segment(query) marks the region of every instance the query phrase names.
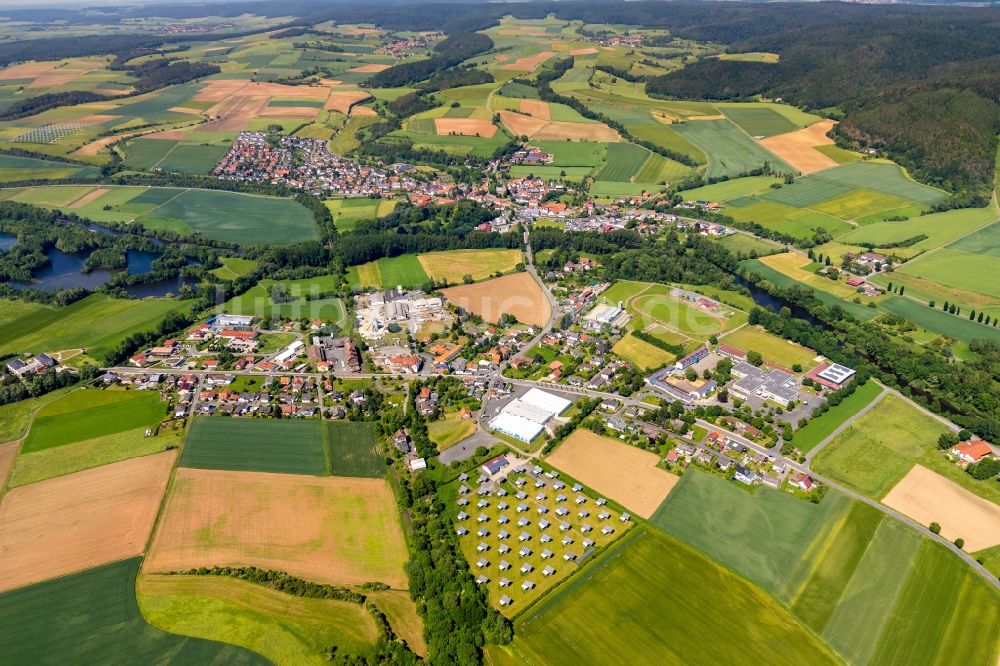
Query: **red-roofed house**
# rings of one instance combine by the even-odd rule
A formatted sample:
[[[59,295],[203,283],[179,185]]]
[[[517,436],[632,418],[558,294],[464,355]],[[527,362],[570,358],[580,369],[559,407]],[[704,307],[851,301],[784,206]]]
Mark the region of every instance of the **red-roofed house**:
[[[991,448],[985,441],[978,439],[962,442],[952,447],[951,452],[954,455],[962,462],[966,464],[978,463],[981,459],[993,453]]]

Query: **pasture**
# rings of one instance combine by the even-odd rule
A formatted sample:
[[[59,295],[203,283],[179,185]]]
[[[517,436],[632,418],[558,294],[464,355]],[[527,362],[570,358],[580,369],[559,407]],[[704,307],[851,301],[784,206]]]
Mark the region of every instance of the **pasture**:
[[[442,293],[446,299],[459,307],[479,315],[486,321],[497,322],[502,313],[510,313],[521,323],[544,327],[551,315],[551,307],[544,293],[529,273],[521,272],[470,285],[462,285],[443,289]]]
[[[737,176],[761,167],[767,162],[777,170],[792,173],[793,169],[774,155],[759,146],[745,133],[727,120],[693,120],[674,125],[670,128],[695,145],[708,156],[708,168],[705,176],[711,178],[725,176]]]
[[[969,491],[950,480],[918,464],[884,497],[883,502],[887,505],[923,524],[938,522],[941,526],[941,535],[953,541],[957,538],[964,538],[968,551],[976,551],[1000,545],[1000,506]]]
[[[881,498],[902,479],[914,464],[926,451],[935,449],[938,436],[948,430],[943,424],[913,407],[896,395],[887,395],[869,412],[854,422],[816,455],[811,464],[815,470],[869,497]]]
[[[262,665],[270,663],[262,656],[236,646],[180,636],[163,631],[147,624],[136,602],[135,581],[141,562],[141,558],[132,558],[5,593],[0,595],[0,660],[6,663],[79,663],[82,654],[95,663],[161,663],[171,661],[178,663],[223,663],[238,666]]]
[[[379,478],[385,476],[385,462],[378,452],[376,442],[376,431],[374,423],[339,421],[328,421],[323,423],[324,446],[329,464],[329,473],[335,476]]]
[[[676,476],[658,467],[659,457],[655,454],[584,429],[577,429],[546,459],[549,464],[643,517],[650,518],[680,479]]]
[[[139,428],[150,428],[156,426],[165,415],[165,407],[157,393],[114,390],[83,389],[71,393],[59,400],[48,404],[37,413],[22,450],[22,454],[34,452]]]
[[[515,623],[514,651],[532,663],[574,666],[581,663],[661,664],[666,663],[743,663],[750,656],[764,663],[833,662],[837,659],[816,637],[797,622],[786,609],[751,584],[681,542],[649,528],[639,528],[590,565]],[[721,631],[711,622],[691,622],[691,618],[718,617],[722,608],[729,617],[737,617],[754,631],[741,632]],[[586,628],[587,638],[581,639],[580,628]]]
[[[137,588],[139,609],[150,624],[171,633],[235,645],[260,654],[277,664],[325,664],[324,651],[332,646],[349,653],[364,654],[373,646],[377,633],[374,618],[359,604],[340,600],[304,598],[281,592],[250,582],[222,576],[186,576],[144,575],[139,577]]]
[[[332,584],[357,585],[375,580],[402,590],[408,586],[403,568],[407,552],[392,491],[385,480],[338,477],[319,478],[294,475],[178,468],[144,567],[153,574],[206,566],[254,566],[284,571],[308,580]]]
[[[524,262],[520,250],[514,249],[470,249],[468,250],[453,250],[415,255],[425,274],[435,281],[447,280],[448,284],[462,282],[467,275],[474,280],[482,280],[492,276],[498,272],[507,273],[514,271],[518,263]]]
[[[779,337],[760,326],[745,326],[722,337],[721,342],[745,351],[758,351],[764,359],[788,368],[796,364],[802,365],[804,370],[815,365],[816,352],[810,349]]]
[[[12,489],[5,494],[0,505],[0,552],[4,552],[4,566],[0,571],[0,590],[7,590],[141,554],[144,550],[160,504],[175,457],[171,451],[115,463]]]
[[[654,526],[711,556],[780,598],[787,596],[785,592],[799,563],[822,532],[837,521],[851,503],[842,494],[830,493],[817,505],[766,487],[757,487],[752,495],[732,481],[728,481],[696,469],[689,469],[650,520]]]
[[[322,425],[319,420],[255,419],[216,417],[196,417],[193,421],[180,460],[180,466],[192,468],[310,475],[319,476],[326,472]]]
[[[871,379],[866,384],[858,388],[849,396],[839,404],[831,408],[823,414],[810,420],[804,427],[794,432],[793,442],[796,448],[808,453],[850,418],[866,407],[881,395],[883,389]]]

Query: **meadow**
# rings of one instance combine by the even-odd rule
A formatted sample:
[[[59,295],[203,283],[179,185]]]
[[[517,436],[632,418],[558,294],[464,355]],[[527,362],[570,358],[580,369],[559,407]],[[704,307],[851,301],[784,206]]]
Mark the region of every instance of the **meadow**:
[[[236,257],[221,257],[222,266],[210,271],[214,276],[227,280],[234,280],[250,273],[256,268],[257,262],[253,260]]]
[[[327,321],[346,329],[350,324],[346,320],[346,310],[341,300],[332,295],[335,290],[334,276],[330,275],[323,275],[310,278],[279,281],[264,279],[243,294],[235,297],[221,306],[220,310],[232,314],[249,314],[262,318],[282,318],[294,320],[302,319]],[[283,285],[287,291],[286,301],[282,302],[275,302],[272,296],[272,288],[277,284]]]
[[[276,664],[325,664],[324,651],[333,646],[351,654],[365,654],[373,646],[377,633],[374,618],[359,604],[338,600],[304,598],[288,594],[246,581],[222,576],[185,576],[143,575],[138,580],[138,603],[144,617],[153,626],[175,634],[226,643],[259,653]]]
[[[400,286],[411,288],[423,286],[429,281],[429,277],[415,254],[408,254],[390,258],[385,258],[357,266],[349,267],[346,278],[353,288],[360,289],[374,288],[378,289],[383,288],[388,289]]]
[[[181,466],[194,468],[312,475],[317,476],[326,474],[326,467],[321,422],[317,420],[251,419],[216,417],[197,417],[193,420],[180,461]]]
[[[818,453],[811,464],[817,472],[825,475],[864,495],[875,498],[882,498],[927,451],[936,449],[937,436],[948,431],[942,423],[918,410],[897,396],[889,394],[879,402],[876,407],[854,422]]]
[[[476,422],[472,419],[462,419],[457,411],[445,414],[443,418],[428,424],[428,435],[430,439],[436,446],[438,451],[442,451],[458,443],[472,434],[476,431]]]
[[[341,421],[328,421],[323,423],[324,445],[329,463],[329,473],[335,476],[363,477],[378,478],[385,476],[385,464],[377,449],[375,427],[373,423]]]
[[[878,222],[859,227],[837,239],[848,244],[872,243],[876,245],[899,242],[921,235],[929,237],[915,243],[910,247],[927,250],[942,246],[976,230],[987,226],[998,218],[997,208],[993,205],[983,208],[956,209],[939,213],[917,216],[903,222]]]
[[[139,428],[154,428],[165,415],[165,406],[156,392],[138,392],[111,390],[84,389],[69,394],[58,401],[50,403],[38,411],[21,451],[25,454],[123,432]]]
[[[752,137],[761,136],[766,137],[793,131],[800,127],[787,118],[770,108],[731,106],[729,107],[719,107],[723,114],[731,121]]]
[[[680,196],[686,201],[724,201],[738,197],[751,195],[768,191],[772,184],[783,182],[780,178],[768,176],[753,176],[733,179],[679,192]]]
[[[906,318],[922,328],[937,334],[947,336],[965,342],[970,342],[976,339],[982,339],[1000,341],[1000,329],[970,321],[967,316],[948,314],[939,309],[931,308],[926,304],[915,301],[902,297],[892,296],[880,303],[880,307],[889,312]]]
[[[866,384],[858,388],[849,396],[839,404],[831,408],[823,414],[810,420],[804,427],[794,432],[793,442],[796,448],[804,452],[810,451],[850,418],[869,405],[881,394],[883,389],[874,380],[869,380]]]
[[[626,334],[613,346],[612,351],[643,371],[661,367],[675,360],[674,355],[656,346],[638,338],[631,334]]]
[[[636,664],[693,663],[809,663],[837,661],[827,647],[792,617],[789,612],[754,586],[678,540],[651,529],[638,528],[572,579],[515,622],[514,652],[534,664],[621,663]],[[736,618],[754,631],[739,632],[722,630],[713,622],[691,622],[691,618],[720,617],[722,608],[726,617]],[[596,634],[581,639],[581,627]]]
[[[772,255],[758,259],[761,263],[799,282],[834,295],[846,300],[852,300],[857,297],[868,301],[868,297],[859,295],[856,288],[846,284],[846,277],[840,275],[836,281],[814,271],[820,268],[819,264],[814,263],[807,256],[793,252],[786,252]]]
[[[738,222],[755,222],[771,230],[796,238],[811,238],[821,228],[836,237],[849,231],[853,228],[845,222],[825,213],[808,208],[798,208],[771,200],[767,194],[762,198],[738,198],[730,201],[724,212]]]
[[[185,663],[222,663],[238,665],[263,665],[269,662],[262,656],[236,646],[171,634],[147,624],[139,610],[135,596],[135,581],[141,562],[141,558],[133,558],[95,568],[84,572],[36,584],[0,595],[0,661],[7,663],[62,663],[79,661],[82,653],[95,662],[114,663],[158,663],[169,660]]]
[[[819,505],[764,487],[757,487],[751,495],[735,483],[698,470],[689,469],[650,520],[654,526],[696,548],[733,569],[758,585],[781,598],[799,563],[822,531],[835,522],[849,508],[849,502],[844,495],[829,492]]]
[[[351,232],[360,221],[374,220],[391,212],[399,202],[393,199],[344,198],[327,200],[325,204],[333,216],[339,232]]]
[[[100,293],[94,293],[70,305],[59,308],[43,308],[34,310],[25,316],[0,326],[0,353],[47,352],[83,348],[90,358],[101,360],[128,336],[134,333],[153,329],[168,312],[186,307],[181,303],[167,299],[152,298],[140,300],[128,299],[115,299]]]
[[[946,288],[951,287],[985,295],[994,303],[1000,300],[1000,275],[996,269],[998,265],[998,257],[987,254],[970,253],[947,247],[929,252],[907,263],[898,269],[903,274],[915,277],[923,281],[941,284]]]

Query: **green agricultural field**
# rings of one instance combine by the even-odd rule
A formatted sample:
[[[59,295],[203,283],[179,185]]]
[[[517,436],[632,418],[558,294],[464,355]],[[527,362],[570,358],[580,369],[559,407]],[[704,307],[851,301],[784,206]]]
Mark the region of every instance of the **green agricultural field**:
[[[774,231],[796,238],[804,239],[813,237],[820,228],[838,237],[850,231],[853,227],[845,222],[825,213],[806,208],[798,208],[771,201],[766,194],[764,199],[738,199],[731,201],[725,212],[738,222],[754,222]]]
[[[754,176],[728,180],[690,190],[682,191],[678,193],[685,201],[724,201],[743,196],[747,196],[762,192],[767,192],[772,184],[781,183],[782,179],[770,176]]]
[[[977,560],[981,560],[984,567],[994,575],[1000,577],[1000,546],[994,546],[994,547],[980,551],[974,554]]]
[[[998,219],[997,207],[991,205],[984,208],[959,209],[915,217],[901,222],[876,222],[856,229],[838,239],[842,242],[856,245],[871,243],[876,245],[899,242],[921,235],[929,237],[914,244],[912,248],[926,250],[946,245],[958,238],[990,224]]]
[[[654,368],[658,368],[677,359],[674,355],[636,337],[630,333],[622,338],[613,346],[612,351],[616,354],[627,360],[641,370],[646,371]]]
[[[476,424],[472,418],[462,419],[459,412],[446,413],[442,419],[428,423],[428,435],[440,452],[458,443],[472,434],[476,431]]]
[[[531,663],[573,666],[583,663],[661,664],[666,663],[749,663],[750,659],[764,663],[833,663],[837,659],[817,638],[794,619],[787,610],[752,585],[681,542],[653,530],[639,528],[516,621],[514,652]],[[724,631],[714,622],[692,622],[692,618],[716,617],[723,623],[722,616],[735,618],[754,631]],[[582,637],[580,628],[586,628],[587,635]]]
[[[823,179],[818,175],[797,178],[794,183],[780,187],[762,195],[764,199],[790,206],[800,208],[808,207],[849,193],[854,189],[849,185]]]
[[[146,427],[134,429],[27,453],[22,451],[15,460],[8,483],[11,488],[136,457],[158,453],[171,446],[178,447],[182,441],[182,429],[164,430],[156,436],[146,436]]]
[[[250,273],[256,268],[257,264],[255,260],[244,259],[236,257],[221,257],[222,266],[212,270],[210,272],[217,277],[228,280],[234,280]]]
[[[873,664],[906,664],[929,663],[928,655],[938,655],[951,663],[972,664],[991,664],[996,662],[1000,640],[1000,593],[981,579],[973,570],[938,543],[926,539],[921,546],[911,575],[902,591],[871,660]]]
[[[418,287],[427,283],[429,278],[417,256],[413,253],[392,258],[386,258],[348,269],[348,281],[354,288],[394,288],[401,285],[405,287]]]
[[[805,427],[795,431],[793,441],[794,446],[804,452],[810,451],[850,418],[873,402],[881,393],[883,389],[875,381],[869,380],[866,384],[858,388],[846,399],[823,414],[809,421]]]
[[[996,258],[1000,258],[1000,221],[985,227],[950,244],[948,249],[970,254],[985,255]]]
[[[519,263],[523,262],[522,252],[518,249],[498,249],[471,249],[424,253],[415,255],[425,274],[436,281],[446,280],[452,284],[462,282],[467,276],[477,281],[492,277],[497,273],[512,273]]]
[[[856,162],[862,159],[862,154],[844,149],[832,144],[829,145],[815,146],[814,149],[830,158],[841,165]]]
[[[397,204],[398,200],[382,200],[366,198],[349,198],[345,199],[333,199],[325,202],[333,217],[339,231],[353,231],[359,221],[374,220],[391,212]]]
[[[363,422],[329,421],[324,423],[324,446],[329,463],[329,473],[335,476],[348,476],[378,478],[385,476],[385,462],[377,451],[375,424]]]
[[[0,158],[0,183],[11,183],[21,181],[27,181],[72,178],[95,178],[100,174],[96,168],[83,165],[2,154]]]
[[[769,108],[735,107],[719,107],[725,116],[752,137],[761,136],[768,137],[797,130],[799,126],[793,123],[784,116]]]
[[[725,176],[737,176],[761,167],[767,162],[776,170],[793,173],[793,169],[778,158],[757,144],[741,130],[727,120],[708,120],[704,121],[691,121],[673,125],[672,129],[697,146],[708,156],[708,169],[705,175],[710,178]]]
[[[166,172],[177,172],[190,175],[207,175],[218,164],[228,151],[228,145],[224,144],[211,145],[207,144],[186,143],[182,142],[177,145],[158,162],[157,168]]]
[[[786,104],[770,102],[719,102],[715,103],[717,109],[727,115],[733,109],[741,110],[750,109],[765,109],[780,115],[797,128],[803,128],[822,120],[822,117],[802,110],[794,106]],[[767,56],[774,54],[760,54]]]
[[[374,619],[361,605],[345,601],[303,598],[280,592],[250,582],[222,576],[180,576],[153,575],[139,577],[138,603],[143,615],[151,625],[175,634],[232,644],[261,654],[276,664],[327,664],[323,653],[332,646],[351,654],[364,654],[370,651],[377,634]]]
[[[859,188],[813,205],[813,209],[824,212],[841,219],[850,220],[867,217],[888,211],[897,210],[913,204],[910,200],[904,198],[867,189]]]
[[[698,164],[706,164],[708,159],[704,152],[690,141],[667,125],[654,121],[653,123],[625,124],[628,131],[639,140],[649,141],[661,147],[688,155]],[[652,119],[649,113],[645,112],[645,119]]]
[[[650,153],[648,158],[633,178],[636,182],[662,184],[680,179],[692,171],[690,167],[655,153]]]
[[[923,280],[937,283],[947,287],[953,287],[985,295],[996,301],[1000,299],[1000,258],[986,254],[976,254],[962,251],[948,247],[936,250],[911,261],[898,269],[901,273]]]
[[[931,308],[926,304],[903,297],[893,296],[880,303],[880,307],[889,312],[906,318],[924,329],[940,335],[944,335],[965,342],[970,342],[976,339],[986,339],[1000,342],[1000,328],[985,325],[970,320],[964,315],[950,315],[939,309]]]
[[[41,407],[62,397],[75,389],[77,387],[68,387],[34,398],[30,398],[0,406],[0,443],[4,443],[19,439],[26,434],[35,414]]]
[[[937,436],[948,431],[943,424],[913,407],[896,395],[888,395],[879,402],[876,407],[854,422],[816,455],[812,464],[813,469],[869,497],[881,498],[930,450],[936,449]]]
[[[119,300],[97,292],[68,306],[38,310],[0,327],[0,353],[48,352],[71,349],[84,348],[88,357],[100,360],[123,340],[133,333],[153,329],[168,312],[185,308],[185,304],[167,299]]]
[[[127,153],[124,163],[128,168],[140,170],[149,170],[158,164],[179,142],[175,140],[153,139],[139,137],[128,141],[126,145]]]
[[[786,598],[791,576],[813,542],[848,510],[850,502],[844,495],[829,492],[819,505],[764,487],[758,487],[752,495],[736,484],[697,469],[689,469],[661,505],[650,521],[654,526],[711,556],[781,598]]]
[[[299,474],[319,476],[326,472],[322,427],[320,420],[254,419],[219,417],[196,417],[193,421],[179,462],[181,466],[195,468]]]
[[[634,144],[622,142],[609,144],[607,150],[607,163],[597,176],[598,180],[614,182],[631,182],[634,176],[646,161],[650,154],[648,150]]]
[[[845,165],[822,171],[809,177],[853,188],[866,188],[929,205],[939,202],[947,196],[945,192],[916,182],[908,177],[897,164],[865,161]]]
[[[735,253],[752,256],[760,256],[782,251],[784,248],[769,241],[746,234],[741,233],[737,233],[732,235],[726,236],[716,242]]]
[[[94,663],[164,663],[253,665],[270,663],[262,656],[236,646],[170,634],[147,624],[140,612],[135,597],[135,581],[142,559],[134,558],[0,594],[0,662],[11,664],[38,664],[79,663],[82,655]]]
[[[187,190],[155,210],[140,221],[149,226],[148,217],[181,220],[193,230],[214,239],[245,244],[283,244],[316,239],[315,223],[308,209],[293,200],[220,191],[196,190]]]
[[[84,389],[72,393],[42,408],[37,414],[21,450],[21,455],[140,428],[154,428],[165,415],[165,406],[156,392],[141,392],[110,390]]]
[[[745,326],[727,335],[721,339],[722,343],[747,351],[758,351],[764,359],[783,366],[789,368],[796,364],[802,365],[805,370],[815,365],[816,352],[812,350],[779,337],[758,326]]]

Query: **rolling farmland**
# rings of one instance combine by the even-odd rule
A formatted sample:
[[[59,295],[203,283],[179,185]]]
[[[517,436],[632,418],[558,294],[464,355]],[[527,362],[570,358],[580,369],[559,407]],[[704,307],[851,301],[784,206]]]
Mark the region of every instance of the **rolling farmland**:
[[[194,420],[180,460],[180,466],[204,469],[267,472],[292,474],[323,475],[326,471],[321,423],[317,420],[255,419],[243,419],[216,417],[199,417]]]

